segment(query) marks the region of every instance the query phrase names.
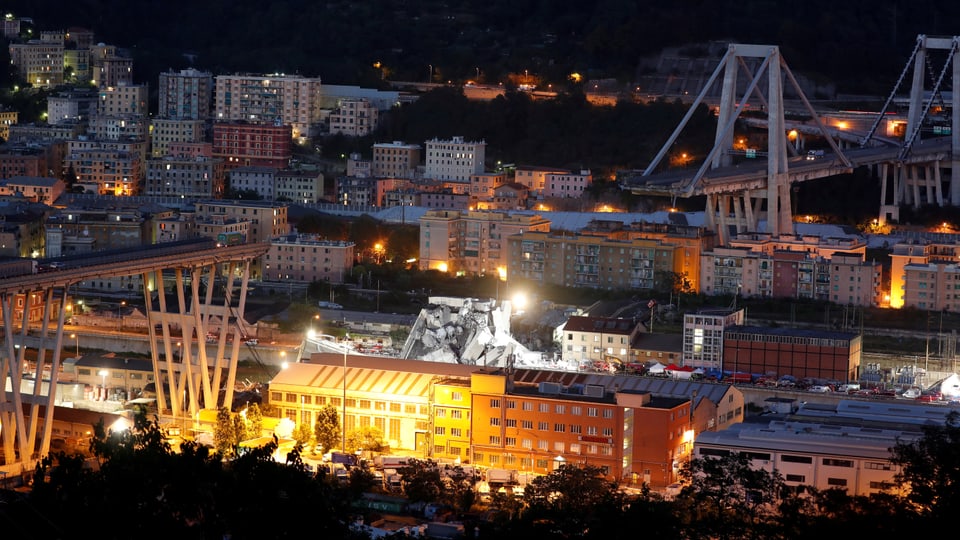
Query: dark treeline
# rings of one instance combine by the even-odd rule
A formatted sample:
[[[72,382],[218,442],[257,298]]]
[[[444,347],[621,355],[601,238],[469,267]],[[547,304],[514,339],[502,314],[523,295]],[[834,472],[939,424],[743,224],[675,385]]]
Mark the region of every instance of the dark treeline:
[[[925,425],[922,437],[913,442],[898,442],[890,451],[898,472],[886,491],[867,496],[851,496],[843,489],[800,489],[786,484],[782,474],[754,468],[744,452],[691,461],[680,469],[684,487],[671,499],[642,488],[637,494],[624,492],[595,466],[566,464],[526,485],[521,496],[492,492],[488,501],[477,503],[476,480],[455,467],[446,482],[433,461],[412,460],[401,469],[403,493],[409,503],[441,502],[465,525],[467,539],[634,539],[639,537],[677,540],[843,538],[899,539],[912,534],[952,530],[960,497],[960,431],[955,413],[944,426]],[[383,488],[366,469],[353,469],[345,483],[321,470],[314,474],[303,461],[299,445],[280,464],[271,457],[277,442],[235,457],[184,440],[179,453],[172,451],[159,424],[139,414],[132,430],[109,434],[99,424],[85,465],[84,454],[57,453],[44,459],[32,476],[32,488],[23,493],[0,491],[0,521],[15,537],[70,538],[83,528],[95,527],[98,539],[190,537],[195,539],[302,538],[306,530],[321,538],[370,538],[350,525],[360,518],[369,524],[383,516],[353,503]],[[410,538],[398,533],[387,538]]]
[[[669,47],[712,41],[778,44],[792,67],[815,80],[833,81],[842,92],[886,94],[892,87],[918,35],[953,35],[960,20],[960,4],[943,0],[879,0],[780,2],[761,0],[682,0],[651,2],[604,0],[592,2],[577,0],[466,0],[461,2],[385,0],[375,2],[279,0],[269,1],[229,0],[147,2],[124,0],[14,0],[4,3],[7,12],[34,19],[38,30],[83,27],[96,31],[97,39],[133,51],[137,79],[154,84],[159,71],[188,67],[190,54],[197,67],[217,72],[287,72],[322,77],[325,83],[375,85],[384,77],[389,80],[426,81],[432,72],[435,81],[474,79],[499,82],[506,74],[528,71],[545,82],[562,83],[572,71],[593,78],[615,78],[627,84],[638,80],[639,60]]]

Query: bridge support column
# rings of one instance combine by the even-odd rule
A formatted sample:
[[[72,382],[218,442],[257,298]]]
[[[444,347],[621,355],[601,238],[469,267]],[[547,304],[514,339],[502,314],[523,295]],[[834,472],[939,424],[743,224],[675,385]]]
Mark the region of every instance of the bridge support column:
[[[66,294],[70,283],[38,290],[27,288],[3,291],[0,295],[3,327],[3,347],[0,351],[0,381],[10,381],[11,392],[0,391],[0,437],[5,463],[11,464],[19,462],[29,463],[50,452],[56,392],[60,370],[63,341],[63,325],[66,318]],[[25,373],[33,380],[32,391],[29,395],[22,392]],[[29,373],[27,361],[28,349],[35,360],[35,368]],[[30,328],[39,324],[39,331],[31,335]],[[39,416],[43,406],[43,419]]]
[[[954,59],[952,66],[952,101],[951,124],[952,128],[951,135],[951,173],[949,189],[949,204],[956,206],[960,206],[960,94],[960,63]],[[954,36],[954,43],[960,38]]]

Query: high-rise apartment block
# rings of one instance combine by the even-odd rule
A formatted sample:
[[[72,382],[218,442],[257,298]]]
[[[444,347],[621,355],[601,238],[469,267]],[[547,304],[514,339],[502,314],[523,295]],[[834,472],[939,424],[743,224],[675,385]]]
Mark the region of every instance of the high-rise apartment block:
[[[171,154],[171,145],[179,143],[201,143],[204,139],[204,121],[197,119],[174,119],[157,117],[151,120],[150,134],[151,148],[151,157],[162,157]]]
[[[225,181],[225,171],[223,161],[219,159],[203,158],[192,159],[168,157],[147,159],[146,178],[143,195],[168,196],[177,196],[189,198],[217,198],[223,196]]]
[[[675,245],[651,239],[620,240],[587,235],[551,234],[547,231],[526,230],[507,239],[508,253],[508,276],[528,279],[541,284],[609,289],[654,289],[667,276],[679,270],[680,257],[676,254],[681,248]]]
[[[355,246],[353,242],[326,240],[315,235],[291,234],[277,237],[270,240],[270,248],[263,258],[263,279],[271,281],[286,281],[304,283],[311,283],[316,281],[341,284],[349,276],[353,267]]]
[[[312,137],[318,133],[321,122],[320,95],[321,82],[319,78],[307,78],[300,76],[278,75],[257,76],[249,75],[224,75],[215,77],[215,118],[216,122],[239,121],[279,126],[286,125],[291,128],[291,136],[296,139]]]
[[[438,180],[447,180],[461,182],[465,184],[469,183],[471,175],[483,173],[485,169],[485,141],[475,142],[466,142],[462,136],[457,136],[449,140],[432,139],[425,143],[425,177]]]
[[[171,71],[159,74],[159,81],[158,118],[204,120],[211,118],[211,108],[213,97],[213,78],[211,72],[204,72],[192,68],[175,72]]]
[[[529,231],[547,233],[550,228],[550,221],[538,215],[525,215],[490,212],[447,210],[430,210],[420,217],[420,270],[434,269],[456,273],[506,275],[508,262],[508,238]]]

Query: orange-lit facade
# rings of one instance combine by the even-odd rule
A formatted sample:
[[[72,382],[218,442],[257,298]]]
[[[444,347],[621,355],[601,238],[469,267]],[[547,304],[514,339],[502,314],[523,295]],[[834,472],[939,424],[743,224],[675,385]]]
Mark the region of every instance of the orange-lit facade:
[[[611,389],[599,384],[530,383],[501,371],[476,370],[476,366],[457,365],[351,356],[346,370],[339,364],[338,355],[322,354],[322,364],[295,363],[271,381],[269,401],[294,422],[312,423],[319,408],[329,404],[342,411],[346,394],[346,430],[373,425],[381,429],[391,452],[432,458],[456,460],[486,468],[502,468],[530,474],[546,474],[563,464],[599,466],[610,479],[661,488],[677,481],[678,470],[692,452],[695,428],[714,429],[727,414],[708,400],[654,395],[646,391]],[[742,421],[742,396],[728,401],[737,403],[739,417],[728,420]],[[692,403],[698,403],[697,416],[691,413]],[[535,370],[522,370],[527,377]]]

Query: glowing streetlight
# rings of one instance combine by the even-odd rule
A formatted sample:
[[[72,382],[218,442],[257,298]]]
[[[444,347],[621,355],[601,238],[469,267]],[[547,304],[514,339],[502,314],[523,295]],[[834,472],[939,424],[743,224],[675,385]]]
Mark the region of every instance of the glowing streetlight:
[[[107,398],[106,383],[106,378],[108,374],[108,370],[102,368],[98,373],[102,378],[103,399],[105,402]]]
[[[71,335],[70,333],[70,338],[76,340],[76,353],[75,357],[79,359],[79,338],[78,334],[74,333],[72,333]]]
[[[347,370],[347,350],[346,341],[350,339],[348,332],[345,336],[343,344],[343,371],[342,375],[343,377],[342,386],[343,390],[342,407],[342,440],[341,451],[345,452],[346,448],[346,408],[347,384],[346,380]]]

